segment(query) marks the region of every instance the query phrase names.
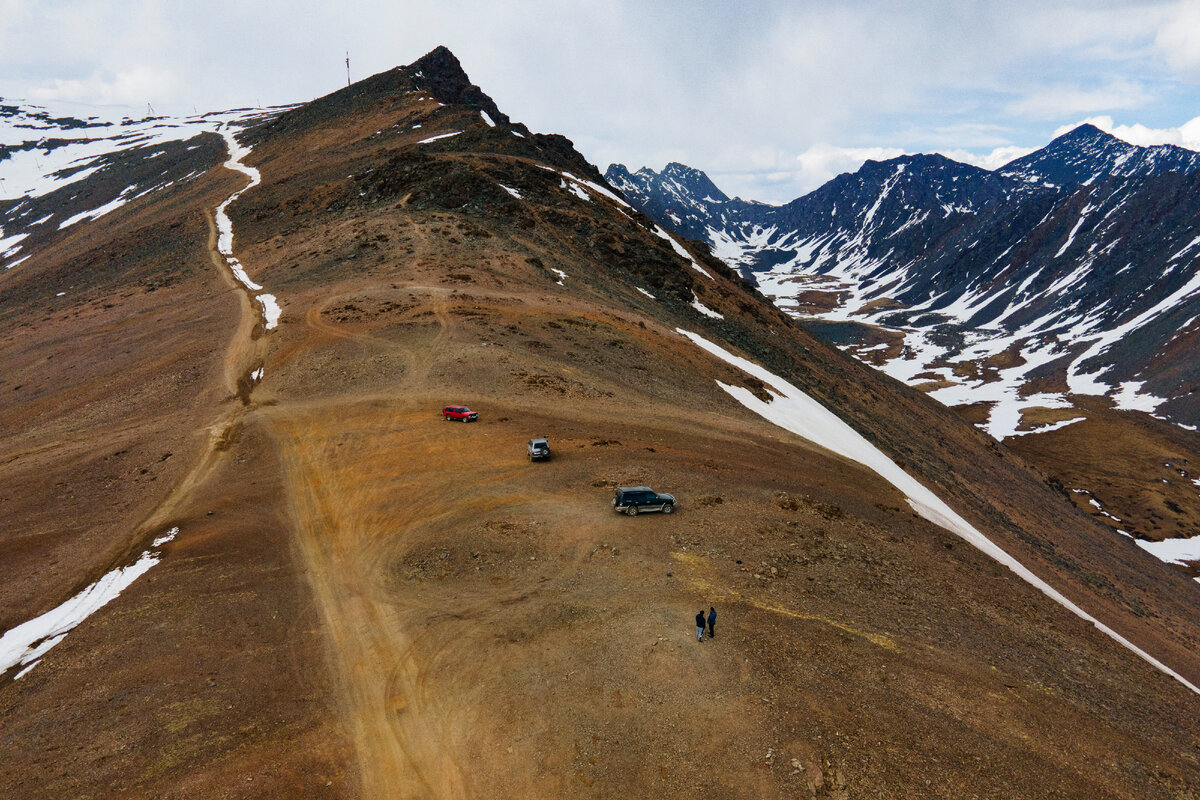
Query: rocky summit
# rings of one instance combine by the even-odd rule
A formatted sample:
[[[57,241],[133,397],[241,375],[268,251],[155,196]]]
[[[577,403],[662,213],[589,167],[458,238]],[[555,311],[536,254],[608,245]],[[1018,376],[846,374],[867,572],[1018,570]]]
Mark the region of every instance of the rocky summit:
[[[0,207],[1,406],[0,781],[9,797],[639,797],[738,798],[966,797],[1187,798],[1200,783],[1200,587],[1076,504],[1074,496],[1019,454],[937,402],[825,343],[764,296],[761,262],[728,264],[630,205],[564,137],[536,133],[502,113],[445,49],[296,107],[165,120],[72,120],[51,109],[14,110],[50,130],[8,129],[9,166],[43,163]],[[951,223],[1013,191],[1001,176],[958,187],[968,169],[934,158],[871,166],[871,180],[891,185],[869,220],[893,220],[908,191],[951,206],[916,224],[964,237]],[[611,501],[622,486],[671,495],[673,513],[616,514]],[[747,209],[681,167],[674,179],[729,207]],[[1100,216],[1041,199],[1070,225],[1103,226]],[[697,641],[695,616],[717,609],[715,635]],[[860,206],[871,196],[864,176],[843,181]],[[546,439],[551,457],[533,462],[526,443]],[[918,189],[917,174],[941,175],[939,187]],[[824,225],[859,213],[842,202]],[[1187,182],[1169,172],[1137,180]]]

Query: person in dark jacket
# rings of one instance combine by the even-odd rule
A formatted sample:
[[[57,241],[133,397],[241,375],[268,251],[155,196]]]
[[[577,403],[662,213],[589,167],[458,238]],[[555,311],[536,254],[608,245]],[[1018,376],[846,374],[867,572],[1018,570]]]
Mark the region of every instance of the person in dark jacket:
[[[696,616],[697,634],[698,641],[702,641],[705,627],[705,616],[702,609]]]
[[[715,637],[715,624],[717,616],[717,612],[715,611],[715,607],[710,607],[710,612],[707,619],[710,639]]]

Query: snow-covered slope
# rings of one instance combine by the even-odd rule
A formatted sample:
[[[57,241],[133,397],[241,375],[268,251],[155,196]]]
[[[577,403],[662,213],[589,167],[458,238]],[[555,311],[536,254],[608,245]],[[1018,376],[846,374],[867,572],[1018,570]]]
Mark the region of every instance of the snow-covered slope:
[[[1105,395],[1119,408],[1146,410],[1188,427],[1200,424],[1200,371],[1189,358],[1200,338],[1200,154],[1173,147],[1139,148],[1085,125],[993,173],[935,156],[909,156],[867,164],[782,207],[726,199],[701,172],[673,164],[661,173],[611,166],[607,176],[642,210],[663,225],[702,240],[785,309],[816,324],[818,330],[844,348],[951,405],[990,404],[984,427],[997,439],[1071,423],[1074,397]]]
[[[184,117],[154,116],[132,119],[122,108],[80,106],[76,104],[50,106],[0,99],[0,267],[10,269],[21,263],[50,234],[105,215],[131,201],[197,177],[212,164],[196,162],[204,145],[193,138],[200,134],[217,131],[225,124],[245,125],[278,109],[266,111],[244,109]]]

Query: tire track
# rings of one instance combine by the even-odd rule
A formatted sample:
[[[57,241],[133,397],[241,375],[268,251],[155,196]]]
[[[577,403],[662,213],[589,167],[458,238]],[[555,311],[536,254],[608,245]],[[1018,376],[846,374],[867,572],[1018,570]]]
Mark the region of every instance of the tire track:
[[[438,659],[437,642],[415,642],[402,623],[403,610],[378,580],[387,562],[388,542],[379,540],[381,522],[371,514],[371,489],[344,484],[329,466],[320,438],[315,443],[310,433],[320,426],[299,420],[277,420],[274,426],[282,449],[282,465],[298,547],[328,635],[332,667],[341,686],[341,704],[359,760],[363,797],[468,797],[461,768],[451,755],[454,736],[442,699],[428,692],[426,665]],[[412,515],[387,520],[387,529],[402,531],[417,521]],[[433,500],[428,497],[411,497],[408,508],[427,507]]]

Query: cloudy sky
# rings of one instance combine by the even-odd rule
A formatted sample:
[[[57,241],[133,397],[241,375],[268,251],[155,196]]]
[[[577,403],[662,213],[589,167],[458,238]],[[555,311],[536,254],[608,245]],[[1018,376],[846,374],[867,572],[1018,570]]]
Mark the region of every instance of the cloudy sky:
[[[1087,119],[1137,144],[1171,142],[1200,150],[1200,0],[925,0],[847,0],[837,3],[802,0],[587,0],[330,2],[229,0],[183,3],[154,0],[0,0],[0,97],[132,106],[180,113],[309,100],[344,85],[347,49],[355,79],[416,59],[440,43],[452,48],[471,77],[512,117],[539,131],[565,133],[600,168],[614,161],[659,169],[673,159],[703,169],[728,193],[771,202],[787,201],[870,159],[932,150],[991,168],[1045,143],[1057,133]]]

